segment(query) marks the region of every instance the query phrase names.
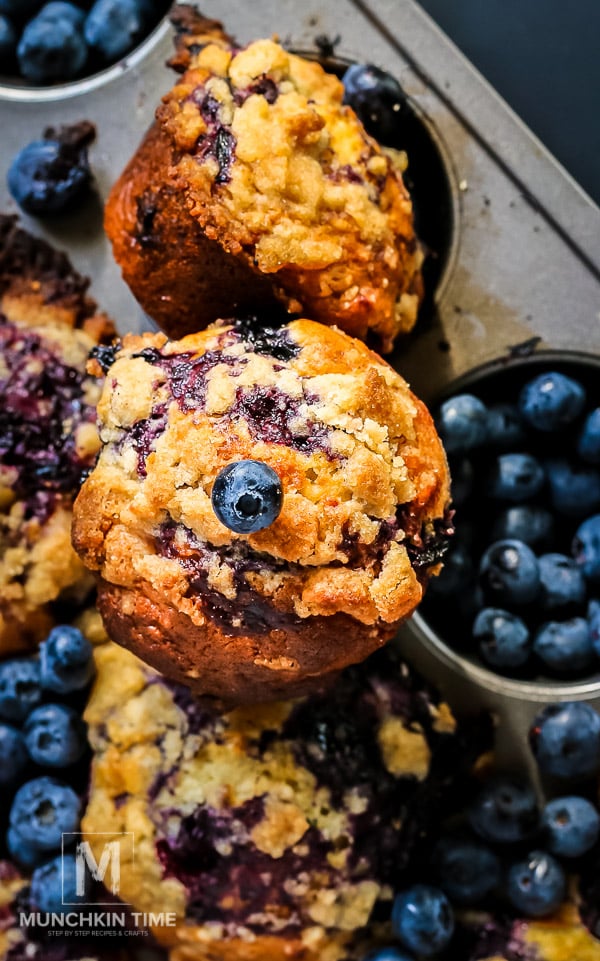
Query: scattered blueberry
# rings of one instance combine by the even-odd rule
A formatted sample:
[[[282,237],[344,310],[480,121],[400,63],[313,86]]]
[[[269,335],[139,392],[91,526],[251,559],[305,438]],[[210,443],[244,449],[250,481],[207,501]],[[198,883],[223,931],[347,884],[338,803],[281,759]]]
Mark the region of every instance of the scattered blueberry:
[[[581,605],[585,601],[586,593],[586,587],[583,575],[573,559],[558,553],[550,553],[539,556],[538,561],[541,585],[540,604],[545,611],[554,611],[572,605]]]
[[[549,372],[539,376],[524,386],[519,399],[519,409],[524,420],[535,429],[546,432],[556,431],[572,423],[582,412],[585,404],[586,396],[583,387],[575,380],[558,372]]]
[[[577,779],[595,775],[600,769],[600,717],[591,706],[583,702],[564,702],[547,706],[536,719],[530,734],[530,741],[533,752],[540,769],[546,774],[562,779]]]
[[[547,462],[547,472],[552,504],[555,510],[562,514],[569,516],[580,517],[591,513],[600,507],[600,472],[591,467],[574,465],[564,459],[552,459]]]
[[[92,679],[95,671],[92,645],[77,628],[69,625],[62,625],[54,628],[40,647],[41,682],[44,689],[65,694],[84,688]]]
[[[23,837],[10,826],[6,835],[6,845],[8,852],[13,860],[24,870],[30,870],[42,863],[47,856],[47,854],[36,849],[27,843]]]
[[[462,394],[445,401],[441,406],[437,421],[438,430],[445,447],[449,454],[466,452],[482,445],[486,438],[488,413],[484,404],[477,398],[469,394]]]
[[[414,961],[409,955],[393,946],[387,946],[370,953],[365,959],[365,961]]]
[[[488,494],[494,499],[518,502],[527,500],[538,494],[544,484],[545,476],[542,466],[534,457],[528,454],[514,454],[510,453],[501,455],[497,459],[489,480]]]
[[[58,856],[35,870],[31,879],[30,900],[35,909],[41,912],[55,913],[59,914],[72,909],[73,904],[86,903],[89,894],[89,882],[86,871],[83,878],[84,890],[80,895],[77,891],[76,864],[75,856],[70,853]]]
[[[492,602],[503,608],[528,604],[536,599],[540,586],[540,580],[538,562],[532,550],[523,542],[516,540],[504,540],[493,543],[483,554],[480,564],[480,582],[485,595]]]
[[[504,610],[496,608],[484,608],[478,613],[473,626],[473,636],[479,643],[479,649],[484,660],[494,667],[502,669],[509,668],[517,668],[525,664],[529,658],[531,651],[529,630],[526,625],[519,617]]]
[[[579,527],[574,538],[573,550],[576,562],[587,579],[594,581],[600,581],[600,513],[587,519]]]
[[[86,19],[84,33],[87,44],[107,62],[113,62],[128,52],[141,38],[144,32],[145,24],[143,4],[138,0],[96,0]]]
[[[44,6],[37,16],[26,25],[18,45],[17,54],[21,72],[24,77],[38,83],[50,83],[75,77],[83,68],[87,58],[87,47],[83,35],[83,12],[69,3],[53,2]]]
[[[448,945],[452,937],[454,929],[454,921],[452,909],[443,891],[424,885],[416,885],[397,895],[394,901],[392,913],[392,923],[396,935],[405,947],[424,957],[430,957],[438,953]]]
[[[21,722],[40,703],[42,695],[39,662],[34,659],[14,659],[0,663],[0,717],[10,721]]]
[[[27,752],[21,732],[11,725],[0,723],[0,787],[13,784],[18,781],[26,767],[28,762]]]
[[[596,808],[587,799],[577,796],[568,796],[551,800],[546,806],[542,815],[542,825],[544,829],[548,848],[553,855],[569,858],[577,858],[587,853],[596,843],[600,834],[600,816]]]
[[[509,507],[498,516],[492,530],[492,540],[512,539],[519,540],[531,547],[539,547],[549,544],[552,540],[554,533],[554,519],[552,513],[544,508],[536,505],[523,504]]]
[[[467,587],[472,580],[474,572],[470,553],[462,543],[454,542],[444,559],[444,565],[438,577],[432,579],[429,588],[433,593],[443,596],[455,595]]]
[[[13,25],[7,17],[0,13],[0,61],[4,64],[13,58],[16,52],[17,42],[17,34]]]
[[[596,408],[587,416],[579,436],[577,448],[580,457],[589,463],[600,464],[600,408]]]
[[[535,792],[527,785],[504,777],[490,782],[485,785],[471,806],[469,814],[471,825],[480,837],[493,843],[508,844],[525,841],[536,831],[539,821],[539,814]]]
[[[600,602],[593,600],[589,604],[587,616],[591,642],[596,655],[600,657]]]
[[[524,444],[526,439],[522,419],[517,406],[509,403],[501,403],[491,406],[488,411],[487,432],[487,444],[502,449],[517,448]]]
[[[442,839],[436,847],[434,854],[434,860],[440,885],[450,899],[460,904],[470,905],[476,904],[487,897],[499,884],[501,875],[500,862],[492,850],[476,840],[452,839]]]
[[[16,155],[9,169],[8,176],[8,185],[12,196],[23,210],[34,216],[54,215],[68,208],[89,187],[91,176],[86,152],[77,154],[57,140],[48,139],[31,142]]]
[[[87,744],[86,735],[86,727],[79,714],[71,708],[61,704],[45,704],[33,711],[26,720],[24,728],[25,743],[31,759],[40,766],[56,768],[66,767],[80,760],[85,752]]]
[[[212,493],[212,505],[218,520],[235,533],[254,533],[271,525],[277,518],[281,510],[283,498],[281,483],[276,472],[264,462],[252,460],[244,460],[230,464],[219,472],[215,480]]]
[[[555,621],[544,624],[537,633],[534,640],[534,650],[537,655],[551,670],[567,674],[576,673],[589,667],[593,660],[594,652],[588,622],[582,616],[560,622]]]
[[[529,917],[544,917],[554,912],[560,905],[566,893],[566,879],[562,867],[551,855],[541,851],[534,851],[524,860],[515,864],[509,869],[507,891],[510,900],[517,911],[522,912]]]
[[[27,845],[37,850],[50,852],[60,849],[62,834],[78,831],[81,803],[72,788],[53,778],[41,777],[25,783],[17,792],[14,798],[10,812],[10,826],[17,835],[22,837]]]
[[[343,75],[344,95],[344,102],[352,107],[369,133],[385,144],[395,146],[398,141],[399,120],[406,98],[404,91],[396,79],[388,73],[375,65],[357,63],[350,66]]]

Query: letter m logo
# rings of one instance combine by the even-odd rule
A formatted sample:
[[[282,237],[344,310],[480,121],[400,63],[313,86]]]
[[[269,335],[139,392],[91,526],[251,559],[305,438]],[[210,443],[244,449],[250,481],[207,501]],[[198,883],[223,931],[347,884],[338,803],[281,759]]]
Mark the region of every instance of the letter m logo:
[[[63,835],[63,853],[75,844],[75,874],[76,894],[78,898],[83,898],[89,889],[90,879],[102,883],[107,891],[114,896],[120,896],[121,880],[121,866],[123,861],[133,862],[134,850],[134,842],[132,833],[114,834],[89,834],[84,837],[82,834],[69,833]],[[113,904],[114,902],[104,902],[94,899],[94,904]],[[81,904],[87,902],[77,901]]]

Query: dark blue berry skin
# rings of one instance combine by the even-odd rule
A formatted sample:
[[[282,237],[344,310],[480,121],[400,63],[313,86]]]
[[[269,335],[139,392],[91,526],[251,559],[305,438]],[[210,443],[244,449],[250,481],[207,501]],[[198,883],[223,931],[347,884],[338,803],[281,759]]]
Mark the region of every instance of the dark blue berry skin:
[[[600,513],[584,521],[579,527],[574,538],[573,551],[575,559],[585,578],[594,582],[600,582]]]
[[[547,473],[552,505],[556,511],[567,516],[578,517],[584,516],[592,513],[600,507],[600,472],[592,467],[575,466],[564,459],[552,459],[547,462]]]
[[[594,658],[594,652],[588,622],[582,616],[560,622],[554,621],[543,625],[536,634],[534,641],[534,651],[547,667],[554,671],[567,674],[580,672],[590,666]]]
[[[4,15],[0,12],[0,61],[3,65],[9,62],[14,56],[16,52],[17,42],[17,33],[11,21]]]
[[[493,526],[492,535],[492,540],[512,539],[519,540],[531,547],[545,546],[551,543],[554,535],[554,518],[552,513],[544,508],[534,505],[524,504],[509,507],[499,515]]]
[[[93,678],[95,671],[92,645],[77,628],[67,625],[61,625],[54,628],[40,647],[41,682],[44,689],[62,694],[68,694],[86,687]]]
[[[540,587],[540,580],[538,562],[530,548],[521,541],[510,539],[496,542],[489,547],[482,556],[480,564],[480,583],[485,595],[491,603],[501,608],[526,605],[536,600]]]
[[[560,779],[580,779],[596,775],[600,769],[600,717],[591,706],[583,702],[563,702],[547,706],[537,717],[530,733],[530,744],[541,772]]]
[[[16,155],[9,169],[8,176],[8,184],[11,195],[24,211],[34,216],[51,216],[61,212],[74,203],[88,187],[90,183],[90,171],[86,160],[77,161],[71,155],[65,154],[64,146],[56,140],[32,141]]]
[[[366,961],[413,961],[413,958],[398,948],[391,946],[387,946],[369,954],[365,960]]]
[[[572,423],[583,411],[586,399],[585,391],[578,382],[558,372],[550,372],[540,375],[524,386],[519,398],[519,410],[526,423],[537,430],[544,432],[551,432],[562,429]]]
[[[473,627],[473,636],[479,643],[480,652],[485,662],[496,668],[504,669],[517,668],[524,665],[530,657],[531,647],[529,631],[525,623],[515,615],[499,608],[483,608],[476,617]]]
[[[541,851],[532,851],[526,859],[515,864],[509,870],[507,882],[507,895],[517,911],[529,917],[535,918],[547,916],[555,911],[563,901],[566,891],[566,879],[562,867],[551,855]]]
[[[462,394],[452,398],[442,404],[436,421],[437,427],[446,450],[450,454],[467,452],[483,445],[486,439],[488,411],[484,404],[477,398],[469,394]]]
[[[587,799],[577,796],[568,796],[551,800],[546,806],[542,815],[542,824],[548,849],[554,856],[569,858],[581,857],[594,847],[600,834],[600,816],[597,809]]]
[[[424,957],[430,957],[440,952],[450,943],[454,930],[454,919],[451,905],[442,891],[426,885],[416,885],[397,895],[394,901],[392,912],[392,923],[395,934],[405,947]]]
[[[439,883],[446,894],[452,901],[462,905],[475,905],[487,897],[500,884],[501,872],[499,860],[492,850],[475,839],[444,839],[437,845],[433,856]]]
[[[247,534],[256,532],[269,526],[277,519],[281,510],[283,498],[281,483],[276,472],[263,462],[251,460],[243,460],[228,465],[216,476],[212,493],[212,506],[217,517],[224,525],[234,532]]]
[[[20,70],[24,77],[36,83],[45,84],[71,79],[81,72],[87,59],[87,46],[83,36],[83,13],[71,4],[57,2],[48,4],[26,25],[18,45],[17,53]]]
[[[75,763],[84,755],[87,745],[85,724],[78,713],[70,707],[58,704],[47,704],[39,707],[28,716],[24,728],[25,743],[30,756],[35,763],[43,767],[63,768]]]
[[[473,489],[473,481],[474,477],[473,468],[470,461],[464,457],[459,459],[450,459],[451,487],[452,500],[454,507],[461,507],[468,501]]]
[[[8,852],[13,860],[24,870],[29,871],[36,867],[46,859],[47,854],[32,847],[13,828],[9,827],[6,836],[6,845]]]
[[[469,586],[472,580],[474,571],[470,553],[462,544],[454,543],[444,559],[444,565],[438,577],[432,578],[429,589],[436,595],[443,596],[454,596]]]
[[[587,617],[591,643],[596,655],[600,658],[600,602],[592,599],[588,607]]]
[[[346,70],[342,81],[345,89],[344,102],[352,107],[369,133],[384,144],[393,145],[397,143],[400,116],[406,99],[403,89],[395,78],[377,66],[370,64],[353,64]]]
[[[577,449],[580,457],[587,462],[594,464],[600,464],[600,408],[596,408],[587,416],[578,439]]]
[[[82,804],[72,788],[53,778],[41,777],[25,783],[17,792],[14,798],[10,812],[10,825],[16,834],[24,839],[27,845],[36,850],[50,852],[60,850],[62,833],[72,833],[78,830]]]
[[[144,32],[145,24],[144,5],[138,0],[96,0],[86,19],[84,33],[87,44],[107,62],[113,62],[131,50],[141,38]]]
[[[573,559],[558,553],[542,554],[538,559],[541,585],[540,602],[542,609],[548,612],[553,612],[574,605],[581,605],[585,601],[586,593],[586,585],[581,571]]]
[[[75,856],[71,854],[63,854],[37,868],[34,872],[31,880],[30,903],[37,911],[59,914],[73,910],[73,905],[87,902],[89,895],[89,889],[88,872],[84,876],[84,891],[82,895],[77,895],[76,872],[76,863]]]
[[[472,804],[469,813],[469,820],[476,833],[486,841],[501,844],[511,844],[527,840],[537,829],[539,822],[539,815],[535,793],[530,786],[502,777],[486,784]]]
[[[487,435],[487,445],[505,450],[520,448],[526,441],[526,436],[522,419],[517,405],[508,403],[500,403],[490,407],[488,412]]]
[[[27,716],[40,702],[42,697],[40,667],[37,660],[29,659],[15,659],[0,663],[0,718],[15,722],[22,722]]]
[[[0,787],[17,783],[26,768],[28,761],[27,751],[21,732],[11,725],[0,723]]]
[[[541,490],[545,481],[544,471],[540,463],[532,455],[508,453],[499,456],[492,470],[488,484],[488,490],[489,496],[495,499],[519,503],[532,498]]]

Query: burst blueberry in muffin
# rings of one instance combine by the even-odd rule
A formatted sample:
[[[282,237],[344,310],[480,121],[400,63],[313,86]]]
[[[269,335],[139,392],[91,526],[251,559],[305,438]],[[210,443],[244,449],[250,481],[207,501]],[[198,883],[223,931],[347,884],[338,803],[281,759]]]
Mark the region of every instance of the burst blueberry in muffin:
[[[272,40],[260,40],[241,48],[224,33],[219,22],[207,20],[185,4],[173,15],[177,31],[177,54],[172,64],[183,75],[157,111],[157,121],[111,193],[106,211],[106,228],[125,279],[144,308],[171,337],[195,332],[217,318],[281,302],[287,310],[340,328],[362,339],[368,336],[387,353],[397,335],[413,328],[422,291],[420,268],[422,255],[414,233],[411,201],[395,165],[367,133],[351,108],[343,104],[343,84],[318,64],[289,53]]]
[[[473,938],[475,942],[458,955],[470,961],[600,961],[600,942],[585,927],[574,904],[570,903],[564,905],[556,916],[543,920],[533,921],[483,917],[469,919],[469,941]]]
[[[166,680],[117,645],[105,645],[97,651],[98,677],[86,714],[94,754],[90,795],[82,826],[94,848],[96,831],[136,832],[135,861],[124,859],[121,868],[121,896],[143,912],[160,909],[177,913],[178,928],[155,931],[157,938],[172,938],[172,961],[286,961],[318,961],[367,956],[368,946],[356,942],[373,934],[363,929],[372,918],[389,916],[394,886],[411,876],[411,855],[422,831],[456,802],[456,786],[464,782],[478,749],[456,724],[447,706],[424,688],[388,648],[360,667],[348,669],[326,695],[236,709],[222,715],[208,709],[184,687]]]
[[[405,381],[362,343],[332,328],[301,319],[274,330],[250,320],[218,325],[174,343],[159,335],[128,336],[112,359],[98,409],[103,449],[75,504],[73,541],[84,563],[99,574],[99,606],[110,636],[174,679],[230,703],[261,701],[309,691],[384,644],[419,602],[430,573],[438,570],[451,528],[448,506],[448,473],[444,453],[426,408],[411,392]],[[225,469],[244,460],[259,462],[280,480],[281,508],[273,522],[250,533],[238,533],[220,521],[211,501]]]
[[[13,217],[0,217],[0,655],[26,647],[40,639],[52,624],[51,603],[84,594],[90,589],[90,579],[70,545],[71,507],[84,475],[93,464],[99,445],[95,421],[95,405],[100,394],[100,381],[85,372],[88,355],[98,342],[112,336],[112,328],[86,293],[88,282],[74,271],[66,257],[17,228]]]

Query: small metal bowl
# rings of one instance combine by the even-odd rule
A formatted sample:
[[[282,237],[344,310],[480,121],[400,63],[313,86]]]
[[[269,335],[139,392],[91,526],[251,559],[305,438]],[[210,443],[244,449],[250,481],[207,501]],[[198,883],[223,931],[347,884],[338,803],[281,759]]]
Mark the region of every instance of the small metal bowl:
[[[413,665],[440,689],[459,716],[491,712],[496,721],[496,761],[498,768],[528,776],[541,794],[554,793],[554,785],[542,781],[528,744],[528,736],[533,720],[546,704],[564,701],[587,701],[600,713],[600,672],[580,680],[561,681],[545,678],[538,680],[519,680],[499,675],[473,659],[464,656],[449,645],[418,611],[400,630],[398,639],[402,652]],[[598,395],[598,382],[600,375],[600,357],[579,352],[541,350],[527,357],[506,357],[474,369],[449,385],[440,400],[464,391],[472,391],[484,401],[511,400],[525,381],[545,371],[556,370],[576,378],[586,386],[589,398]]]

